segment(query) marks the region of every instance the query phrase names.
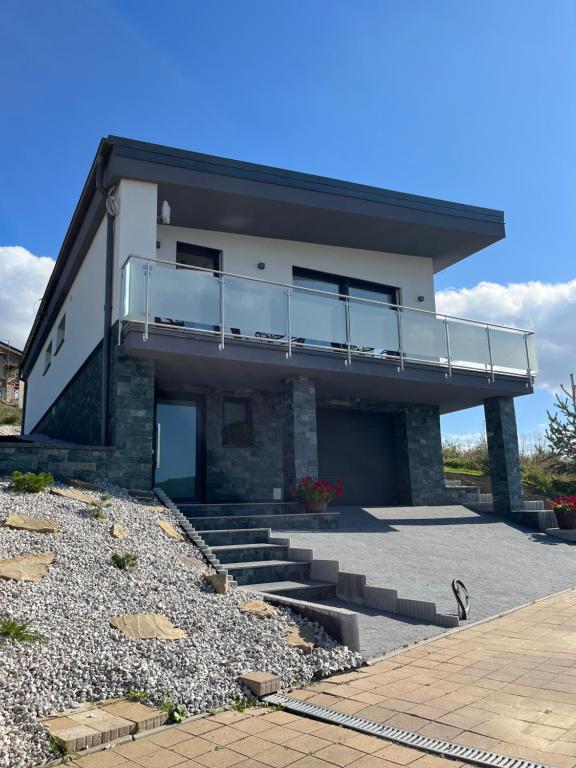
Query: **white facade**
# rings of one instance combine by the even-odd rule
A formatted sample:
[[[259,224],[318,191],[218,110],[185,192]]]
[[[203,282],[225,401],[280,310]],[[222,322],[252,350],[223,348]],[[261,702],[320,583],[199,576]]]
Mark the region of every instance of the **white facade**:
[[[106,223],[105,218],[101,223],[83,262],[45,343],[28,377],[24,433],[30,432],[102,339],[105,271],[106,237]],[[64,341],[57,350],[57,329],[65,313],[66,325]],[[46,348],[52,342],[52,357],[50,367],[44,373]]]
[[[432,259],[420,257],[257,237],[211,231],[159,225],[157,238],[161,246],[156,251],[156,258],[167,261],[176,262],[176,242],[188,243],[209,247],[222,251],[222,270],[228,272],[291,285],[293,267],[299,267],[369,281],[399,288],[402,305],[435,311],[433,272]],[[259,263],[265,263],[265,270],[258,269]],[[418,296],[424,296],[424,302],[418,302]]]

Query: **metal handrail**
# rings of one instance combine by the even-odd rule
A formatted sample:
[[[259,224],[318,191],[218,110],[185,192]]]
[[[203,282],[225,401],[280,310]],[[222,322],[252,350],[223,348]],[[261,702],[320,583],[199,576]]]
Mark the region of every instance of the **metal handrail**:
[[[345,300],[361,302],[389,307],[393,309],[420,313],[432,316],[436,318],[445,318],[469,323],[483,327],[487,326],[530,335],[534,335],[534,331],[515,327],[475,320],[468,318],[439,313],[414,307],[375,300],[362,297],[355,297],[328,291],[274,281],[265,280],[260,278],[207,268],[178,264],[173,261],[154,259],[133,254],[127,257],[121,267],[123,271],[128,262],[133,259],[149,262],[153,264],[163,264],[175,268],[207,273],[222,277],[229,277],[286,288],[339,298]]]

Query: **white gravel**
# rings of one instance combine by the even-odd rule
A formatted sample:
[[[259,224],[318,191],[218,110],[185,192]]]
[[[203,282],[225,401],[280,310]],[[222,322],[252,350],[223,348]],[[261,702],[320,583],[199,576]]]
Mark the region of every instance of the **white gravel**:
[[[194,544],[172,540],[156,525],[159,516],[177,524],[170,514],[155,513],[118,488],[102,488],[114,496],[106,520],[93,520],[83,504],[50,494],[21,494],[10,491],[7,482],[0,480],[0,559],[51,550],[56,556],[45,577],[36,583],[0,580],[0,618],[9,617],[25,622],[48,638],[46,643],[34,644],[0,641],[0,768],[31,768],[51,756],[45,728],[36,720],[80,703],[123,695],[133,688],[147,692],[150,704],[159,704],[165,697],[184,704],[191,715],[228,704],[234,696],[244,693],[236,682],[239,674],[257,669],[280,674],[285,684],[303,683],[336,671],[357,666],[362,658],[336,642],[315,624],[318,647],[310,656],[284,646],[283,636],[286,625],[310,623],[285,608],[267,620],[239,613],[237,604],[251,596],[245,589],[234,589],[224,596],[215,594],[203,584],[202,574],[207,568]],[[125,613],[163,613],[190,636],[185,640],[130,640],[108,624],[107,617]],[[53,517],[61,522],[57,534],[40,534],[8,529],[1,524],[10,513]],[[109,562],[113,552],[133,552],[139,557],[136,571],[122,572]],[[109,532],[112,521],[125,527],[130,535],[125,542],[112,538]],[[175,557],[180,553],[198,560],[197,570],[184,566]]]

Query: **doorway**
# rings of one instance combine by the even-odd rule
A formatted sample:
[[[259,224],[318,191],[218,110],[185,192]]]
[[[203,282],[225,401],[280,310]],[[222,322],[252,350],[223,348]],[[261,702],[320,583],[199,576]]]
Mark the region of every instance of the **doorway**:
[[[156,407],[155,485],[161,488],[173,499],[183,499],[191,501],[202,501],[204,493],[203,428],[204,413],[201,399],[182,401],[158,401]]]

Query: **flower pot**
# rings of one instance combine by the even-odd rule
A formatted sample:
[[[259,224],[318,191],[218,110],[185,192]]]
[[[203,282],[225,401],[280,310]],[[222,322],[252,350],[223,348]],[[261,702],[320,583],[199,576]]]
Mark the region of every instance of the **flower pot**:
[[[314,501],[305,499],[304,503],[305,505],[306,512],[313,513],[322,513],[327,511],[328,501]]]
[[[559,528],[565,530],[572,529],[576,529],[576,509],[562,509],[556,508],[554,510],[558,523]]]

